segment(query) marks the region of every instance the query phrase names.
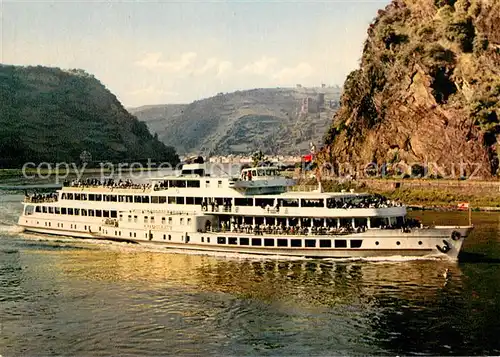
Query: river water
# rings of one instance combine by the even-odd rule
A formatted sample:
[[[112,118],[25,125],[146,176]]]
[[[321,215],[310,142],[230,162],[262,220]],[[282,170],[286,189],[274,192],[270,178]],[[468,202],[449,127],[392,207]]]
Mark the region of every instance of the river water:
[[[464,251],[458,263],[436,260],[352,261],[280,260],[253,257],[213,256],[173,253],[162,247],[151,248],[121,243],[106,243],[20,233],[15,224],[21,208],[22,194],[0,192],[0,356],[34,356],[63,355],[81,356],[136,355],[240,355],[263,356],[320,355],[486,355],[500,355],[500,214],[475,212],[472,219],[477,228],[464,244]],[[426,223],[466,224],[467,213],[411,212]]]

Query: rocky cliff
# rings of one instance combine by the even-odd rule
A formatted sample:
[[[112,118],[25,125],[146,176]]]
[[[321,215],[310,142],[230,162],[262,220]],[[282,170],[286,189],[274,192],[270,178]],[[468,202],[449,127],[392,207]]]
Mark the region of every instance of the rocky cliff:
[[[352,72],[346,79],[340,107],[326,136],[321,159],[333,163],[366,164],[372,162],[379,164],[398,164],[432,170],[437,175],[459,174],[460,164],[466,176],[477,170],[476,175],[489,176],[498,174],[498,140],[500,133],[500,2],[496,0],[395,0],[383,10],[379,10],[378,15],[369,27],[359,69]]]
[[[174,146],[180,153],[225,155],[230,154],[250,154],[260,149],[267,154],[296,154],[308,152],[310,142],[319,143],[328,129],[333,114],[338,107],[340,87],[326,87],[324,88],[278,88],[256,89],[223,94],[184,105],[163,105],[142,107],[128,110],[146,123],[151,131],[155,132],[164,143]]]
[[[114,95],[101,84],[97,79],[81,70],[64,71],[58,68],[34,67],[20,67],[0,64],[0,167],[12,167],[19,166],[26,162],[79,162],[84,151],[86,160],[121,161],[145,161],[149,158],[155,161],[176,163],[179,159],[174,149],[163,144],[149,132],[147,126],[128,113]]]

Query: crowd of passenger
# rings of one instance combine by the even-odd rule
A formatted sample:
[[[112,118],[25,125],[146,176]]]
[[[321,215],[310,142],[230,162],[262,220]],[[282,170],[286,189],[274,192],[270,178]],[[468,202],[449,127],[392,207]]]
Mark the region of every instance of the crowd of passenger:
[[[361,226],[354,228],[350,225],[338,227],[308,227],[276,225],[262,224],[256,224],[256,225],[244,223],[240,224],[230,224],[222,221],[220,228],[214,227],[210,231],[224,232],[243,233],[259,235],[269,234],[288,235],[336,235],[365,232],[367,228],[366,226]]]
[[[84,180],[74,180],[70,181],[66,180],[64,181],[63,186],[68,187],[104,187],[112,189],[114,188],[123,189],[141,189],[144,191],[150,188],[151,186],[149,183],[145,184],[138,184],[129,179],[123,180],[106,179],[102,181],[95,179],[88,178]]]
[[[400,207],[402,203],[392,200],[390,200],[382,196],[375,195],[373,196],[368,196],[354,200],[331,199],[327,200],[327,207],[330,208],[348,209],[357,208],[377,208]]]
[[[31,194],[25,193],[25,202],[34,203],[40,203],[55,202],[59,199],[57,193],[48,193],[44,194],[36,193]]]

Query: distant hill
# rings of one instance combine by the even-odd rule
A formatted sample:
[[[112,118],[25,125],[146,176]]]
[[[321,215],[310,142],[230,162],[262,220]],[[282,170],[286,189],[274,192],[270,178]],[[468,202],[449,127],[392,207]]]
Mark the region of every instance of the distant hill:
[[[158,134],[159,139],[166,144],[174,147],[182,154],[193,153],[225,155],[224,154],[250,153],[259,149],[268,154],[295,154],[309,150],[309,142],[319,143],[330,125],[332,116],[338,105],[341,88],[280,88],[256,89],[224,94],[186,104],[148,106],[130,109],[129,111],[147,124],[151,131]]]
[[[86,151],[91,155],[92,160],[121,161],[151,160],[174,163],[178,162],[178,157],[173,148],[166,146],[151,134],[145,124],[127,112],[115,96],[91,75],[81,70],[66,71],[56,68],[38,67],[23,67],[0,64],[0,167],[15,167],[29,161],[40,162],[79,162],[82,152]]]

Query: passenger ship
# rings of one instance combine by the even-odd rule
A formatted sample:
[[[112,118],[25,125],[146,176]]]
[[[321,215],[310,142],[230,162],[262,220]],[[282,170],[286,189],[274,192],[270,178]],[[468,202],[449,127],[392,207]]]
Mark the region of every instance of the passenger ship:
[[[439,256],[456,259],[464,241],[473,226],[423,226],[406,217],[406,207],[377,195],[342,191],[333,193],[315,192],[295,192],[288,189],[296,182],[283,176],[276,167],[255,167],[243,169],[239,177],[208,174],[204,163],[185,164],[180,173],[153,179],[146,185],[135,185],[130,182],[96,181],[74,182],[49,196],[26,196],[19,224],[25,231],[76,237],[162,244],[166,247],[202,251],[322,258],[342,258],[398,256],[411,257]]]

